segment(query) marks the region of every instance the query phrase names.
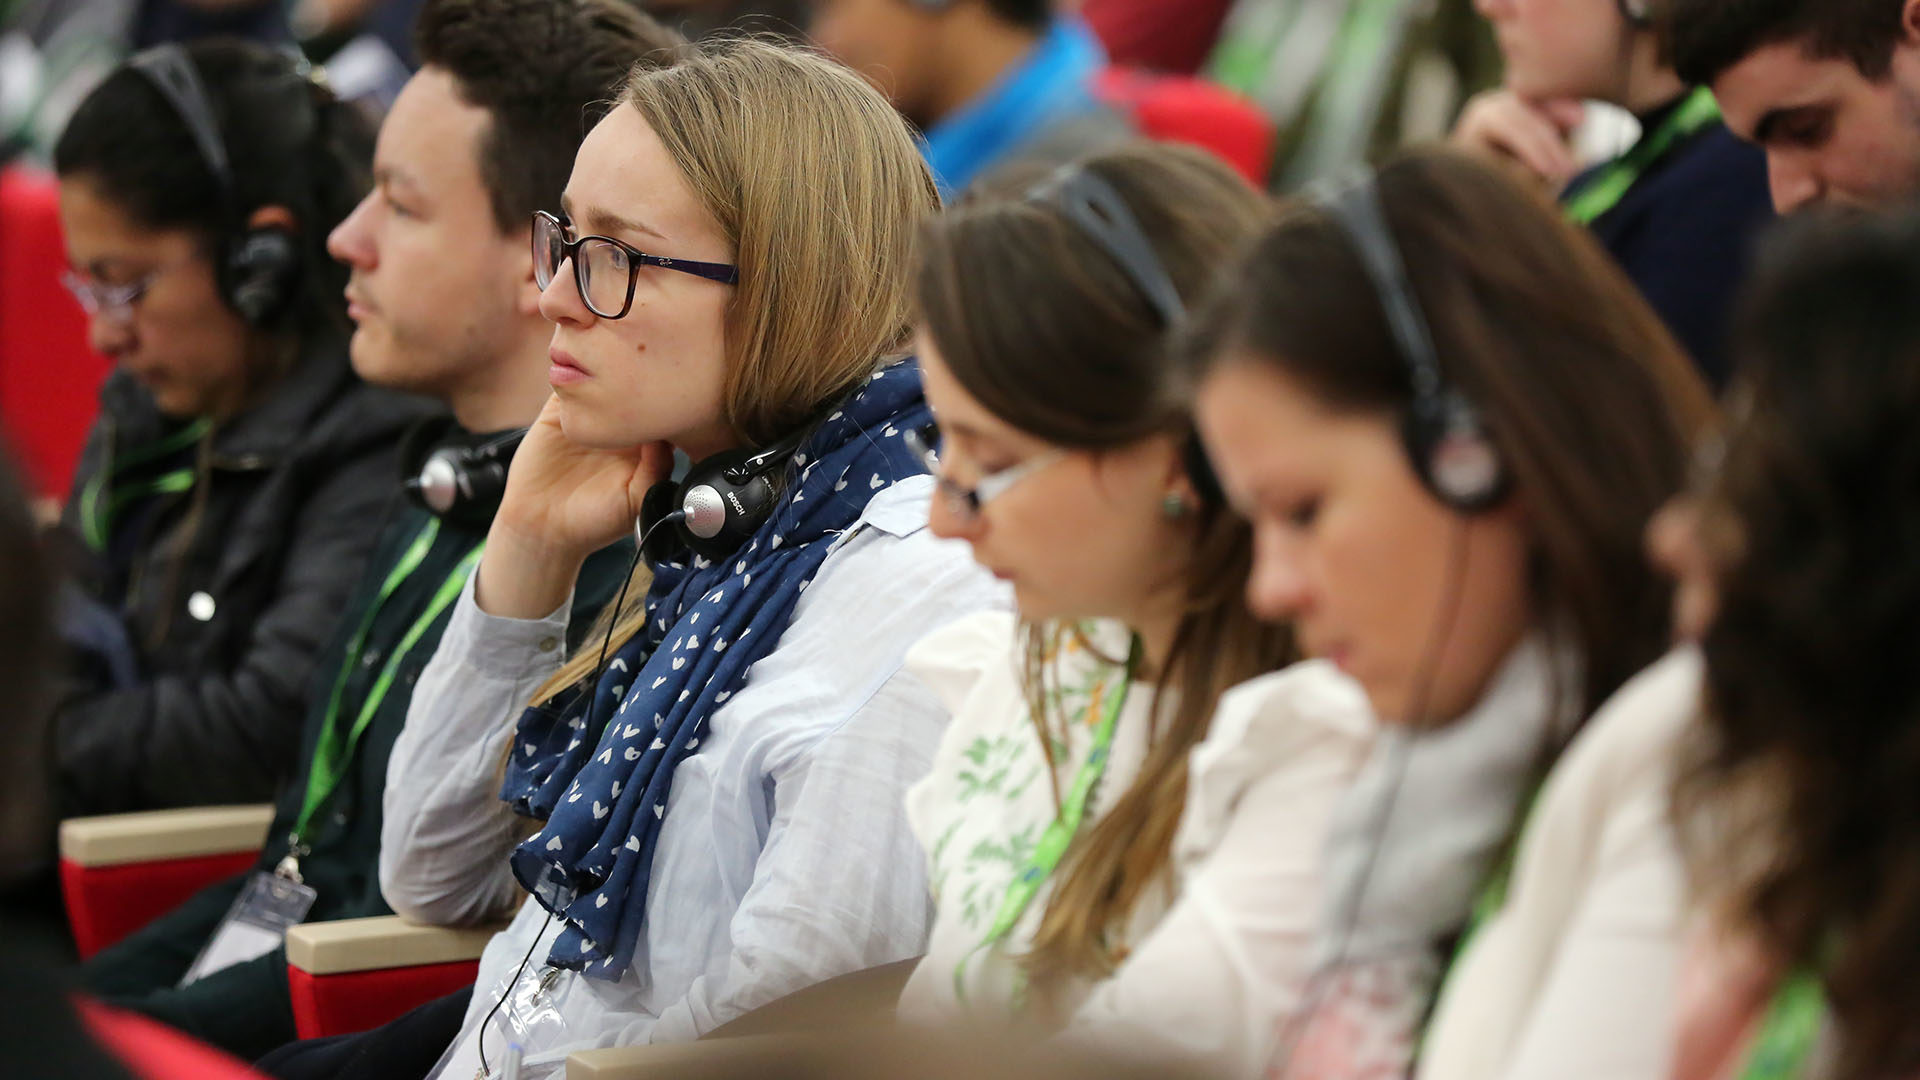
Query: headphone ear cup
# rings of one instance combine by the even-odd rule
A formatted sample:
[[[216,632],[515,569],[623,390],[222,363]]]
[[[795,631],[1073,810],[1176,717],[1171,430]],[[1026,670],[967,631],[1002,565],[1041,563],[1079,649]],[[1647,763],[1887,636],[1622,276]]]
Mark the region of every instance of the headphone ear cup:
[[[696,555],[715,561],[731,556],[747,543],[772,514],[777,496],[772,483],[762,475],[755,475],[743,483],[735,484],[720,475],[690,478],[681,488],[680,505],[687,513],[681,527],[687,547]]]
[[[222,286],[227,302],[249,325],[258,328],[266,325],[281,315],[291,303],[300,274],[300,257],[295,236],[290,230],[278,227],[263,227],[246,230],[230,244],[224,264]]]
[[[1502,457],[1480,421],[1476,410],[1456,391],[1448,391],[1424,408],[1417,405],[1407,410],[1401,432],[1411,464],[1429,492],[1444,505],[1465,515],[1483,512],[1502,502],[1510,485]]]

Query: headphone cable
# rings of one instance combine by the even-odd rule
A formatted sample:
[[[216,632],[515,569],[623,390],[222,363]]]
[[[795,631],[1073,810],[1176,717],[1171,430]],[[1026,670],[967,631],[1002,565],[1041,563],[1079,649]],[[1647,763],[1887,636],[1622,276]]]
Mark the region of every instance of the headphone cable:
[[[603,675],[612,638],[619,623],[620,612],[628,593],[646,541],[661,527],[671,522],[685,521],[684,511],[676,510],[661,518],[641,534],[607,621],[607,627],[593,674],[580,684],[583,694],[591,694]],[[483,1069],[490,1073],[483,1040],[488,1026],[524,975],[533,954],[557,913],[549,907],[546,919],[530,943],[526,953],[499,998],[482,1021],[477,1034],[477,1047]]]
[[[1410,735],[1395,740],[1390,782],[1366,831],[1367,845],[1357,884],[1338,923],[1339,933],[1331,957],[1309,976],[1312,984],[1305,1004],[1286,1027],[1286,1035],[1280,1042],[1283,1061],[1279,1080],[1288,1080],[1293,1074],[1293,1055],[1299,1041],[1314,1015],[1325,1005],[1332,977],[1345,963],[1364,898],[1380,858],[1385,836],[1405,780],[1412,739]],[[1458,619],[1468,562],[1467,519],[1461,516],[1452,530],[1447,587],[1413,686],[1415,691],[1402,718],[1402,731],[1415,729],[1415,725],[1423,724],[1439,662]]]

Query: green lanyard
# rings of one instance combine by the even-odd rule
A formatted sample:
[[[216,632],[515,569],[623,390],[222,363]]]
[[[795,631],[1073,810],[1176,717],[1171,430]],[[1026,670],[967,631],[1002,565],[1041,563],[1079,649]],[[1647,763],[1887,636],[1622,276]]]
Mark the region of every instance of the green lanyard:
[[[1776,992],[1740,1076],[1740,1080],[1797,1080],[1802,1077],[1824,1019],[1824,995],[1818,978],[1808,969],[1800,969],[1787,978]]]
[[[439,518],[431,518],[387,576],[349,644],[332,691],[313,758],[303,806],[289,840],[291,852],[280,868],[298,881],[297,858],[308,851],[302,841],[315,815],[337,788],[347,770],[359,741],[387,695],[399,665],[431,624],[457,598],[484,551],[484,540],[463,557],[389,656],[344,739],[336,723],[346,683],[364,649],[375,617],[400,584],[416,571],[427,555],[439,531]]]
[[[141,464],[168,456],[195,444],[211,431],[211,421],[203,418],[177,432],[148,446],[136,449],[120,460],[113,461],[89,480],[80,497],[79,511],[82,539],[95,552],[104,551],[110,538],[113,517],[131,500],[156,494],[176,494],[190,490],[195,482],[195,473],[192,467],[171,471],[145,480],[108,490],[114,476]]]
[[[966,1001],[965,976],[971,957],[1003,940],[1028,908],[1042,885],[1054,872],[1079,829],[1091,791],[1103,775],[1110,759],[1110,749],[1118,718],[1127,699],[1140,648],[1136,638],[1117,689],[1107,703],[1106,712],[1095,729],[1091,750],[1063,798],[1059,813],[1043,833],[1026,865],[1012,882],[983,941],[960,960],[953,975],[956,997],[963,1005]]]
[[[1605,166],[1599,174],[1566,203],[1563,209],[1569,219],[1581,225],[1590,225],[1617,205],[1646,171],[1663,158],[1681,141],[1720,121],[1720,111],[1710,90],[1702,86],[1695,89],[1660,125],[1641,139],[1628,151]]]

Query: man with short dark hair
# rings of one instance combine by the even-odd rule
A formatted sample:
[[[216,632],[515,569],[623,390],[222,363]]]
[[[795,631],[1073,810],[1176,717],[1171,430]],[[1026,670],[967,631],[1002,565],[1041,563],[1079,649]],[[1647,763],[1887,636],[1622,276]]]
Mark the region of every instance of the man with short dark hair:
[[[870,79],[924,135],[923,151],[944,194],[951,196],[985,174],[1013,162],[1061,163],[1127,138],[1133,133],[1127,118],[1095,98],[1091,83],[1107,61],[1103,48],[1078,16],[1055,13],[1051,0],[816,0],[809,33],[819,45]]]
[[[1662,31],[1671,64],[1688,83],[1712,87],[1730,130],[1766,151],[1773,199],[1781,213],[1821,201],[1875,207],[1903,201],[1920,190],[1920,0],[1666,0]]]
[[[348,265],[353,367],[366,381],[436,397],[450,406],[453,424],[416,432],[401,456],[411,470],[432,451],[482,455],[534,420],[547,398],[549,326],[539,313],[531,256],[531,213],[556,207],[579,143],[637,62],[668,60],[679,39],[618,0],[426,0],[415,31],[423,66],[402,91],[380,132],[374,160],[375,188],[330,237],[329,251]],[[437,513],[399,500],[310,690],[300,766],[278,800],[276,817],[255,870],[209,889],[86,965],[85,982],[93,993],[157,1017],[246,1058],[255,1058],[295,1037],[282,948],[210,971],[195,958],[222,935],[230,908],[248,883],[263,875],[297,876],[313,892],[306,922],[390,914],[379,890],[377,865],[387,758],[405,720],[414,680],[433,654],[459,592],[468,586],[495,507],[483,498]],[[631,549],[623,544],[597,554],[581,573],[570,624],[582,633],[621,583]]]

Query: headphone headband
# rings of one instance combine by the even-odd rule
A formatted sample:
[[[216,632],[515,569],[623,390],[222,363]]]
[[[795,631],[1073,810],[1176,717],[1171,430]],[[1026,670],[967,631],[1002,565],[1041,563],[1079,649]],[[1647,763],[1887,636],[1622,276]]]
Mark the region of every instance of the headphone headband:
[[[127,60],[127,67],[155,87],[187,129],[203,163],[215,181],[225,218],[222,252],[216,260],[216,273],[224,299],[251,326],[266,326],[291,306],[302,271],[302,258],[290,229],[271,225],[250,226],[220,125],[199,70],[185,46],[166,44],[142,52]],[[310,68],[297,52],[288,52],[288,76],[298,82],[302,100],[301,138],[310,137],[319,122],[319,107],[311,96],[313,80]]]
[[[1147,236],[1123,197],[1108,181],[1082,166],[1070,164],[1027,191],[1026,200],[1058,209],[1110,257],[1155,310],[1163,326],[1171,328],[1184,318],[1185,306]]]
[[[1412,394],[1403,428],[1403,440],[1418,476],[1439,500],[1460,512],[1471,513],[1489,508],[1503,499],[1509,483],[1504,464],[1474,404],[1445,379],[1428,322],[1406,271],[1405,264],[1379,199],[1376,174],[1369,168],[1354,179],[1332,185],[1317,185],[1307,193],[1349,237],[1382,308],[1398,355],[1407,373]]]
[[[229,202],[237,199],[237,190],[228,155],[204,83],[184,47],[175,42],[152,48],[134,56],[128,62],[129,68],[146,78],[166,99],[187,128],[204,161]]]
[[[1311,197],[1334,216],[1350,237],[1386,314],[1387,323],[1409,372],[1416,401],[1436,399],[1445,389],[1431,332],[1407,275],[1404,264],[1379,201],[1374,173],[1369,169],[1353,180],[1312,193]]]

